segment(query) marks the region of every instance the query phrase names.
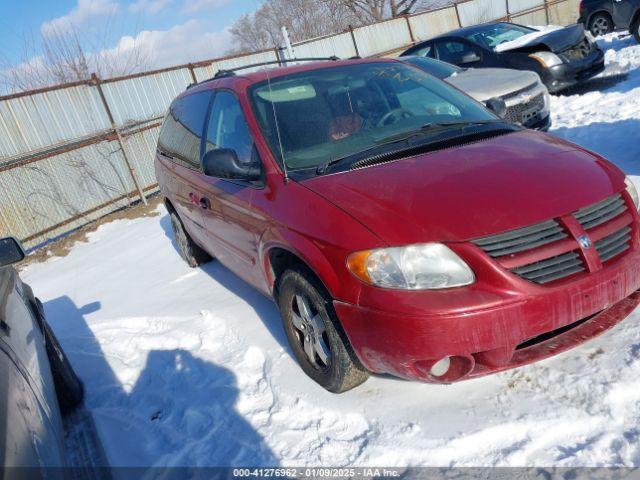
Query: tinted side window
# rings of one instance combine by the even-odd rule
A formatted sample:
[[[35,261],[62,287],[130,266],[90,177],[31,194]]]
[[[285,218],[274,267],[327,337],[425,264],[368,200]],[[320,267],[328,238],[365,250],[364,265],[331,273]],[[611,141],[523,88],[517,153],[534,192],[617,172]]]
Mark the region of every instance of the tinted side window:
[[[433,58],[434,57],[433,46],[432,44],[428,44],[412,52],[412,55],[423,57],[429,57]]]
[[[253,142],[245,118],[238,100],[232,93],[221,91],[216,93],[211,112],[206,135],[205,153],[216,148],[222,148],[231,149],[235,151],[240,161],[244,163],[248,163],[252,162]]]
[[[200,168],[200,149],[202,132],[211,94],[208,90],[207,92],[199,92],[182,98],[173,102],[163,124],[158,143],[159,149],[174,157],[177,162],[191,168]]]
[[[438,58],[442,61],[454,64],[460,64],[464,63],[466,57],[474,54],[479,55],[478,51],[472,47],[464,43],[455,41],[444,41],[436,43]]]

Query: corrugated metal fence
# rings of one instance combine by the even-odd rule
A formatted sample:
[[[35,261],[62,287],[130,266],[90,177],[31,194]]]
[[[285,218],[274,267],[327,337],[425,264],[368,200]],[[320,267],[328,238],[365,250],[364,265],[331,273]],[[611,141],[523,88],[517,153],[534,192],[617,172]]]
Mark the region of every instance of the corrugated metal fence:
[[[29,247],[36,246],[147,196],[157,190],[152,161],[161,120],[171,100],[191,83],[212,77],[216,71],[254,63],[286,59],[283,52],[272,49],[250,54],[230,57],[104,80],[94,77],[90,80],[0,97],[0,236],[15,235]],[[470,0],[456,5],[352,29],[346,32],[294,44],[294,57],[337,57],[382,55],[405,48],[416,41],[424,40],[456,28],[497,19],[507,19],[517,23],[533,25],[574,23],[578,14],[578,0]]]

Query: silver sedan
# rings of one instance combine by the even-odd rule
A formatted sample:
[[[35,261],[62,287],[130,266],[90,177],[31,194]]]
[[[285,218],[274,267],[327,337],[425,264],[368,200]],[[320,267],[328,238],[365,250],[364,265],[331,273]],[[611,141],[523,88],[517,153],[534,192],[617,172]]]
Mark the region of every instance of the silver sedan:
[[[501,116],[507,121],[520,124],[526,127],[546,131],[551,126],[548,91],[535,72],[499,68],[465,69],[432,58],[413,56],[406,56],[398,59],[417,67],[443,80],[461,90],[478,101],[486,104],[493,99],[500,99],[504,101],[506,107]]]

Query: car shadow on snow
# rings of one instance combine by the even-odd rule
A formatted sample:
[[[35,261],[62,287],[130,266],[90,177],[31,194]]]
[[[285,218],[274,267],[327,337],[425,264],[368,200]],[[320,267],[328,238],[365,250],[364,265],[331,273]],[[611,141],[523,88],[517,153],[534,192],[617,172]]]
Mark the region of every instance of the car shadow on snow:
[[[158,467],[197,467],[230,466],[236,464],[259,465],[278,465],[277,459],[258,432],[237,412],[235,406],[239,392],[235,376],[230,370],[198,358],[184,349],[148,350],[144,369],[135,380],[135,369],[127,364],[136,362],[120,355],[107,356],[84,316],[100,309],[99,301],[79,308],[67,295],[44,302],[45,312],[78,374],[85,384],[85,406],[91,413],[108,459],[117,462],[118,466],[144,467],[145,472],[138,471],[136,477],[154,478],[160,476],[167,478],[199,478],[203,471],[188,472],[184,470],[146,469],[151,465]],[[125,382],[117,376],[111,365],[117,365]],[[94,328],[109,328],[109,322],[104,320]],[[115,477],[122,473],[116,470]]]
[[[273,301],[261,293],[222,264],[214,259],[214,260],[198,267],[223,287],[239,297],[252,307],[269,332],[291,358],[295,358],[289,344],[283,327],[281,318],[277,307]],[[165,215],[160,219],[160,223],[165,235],[169,238],[176,253],[179,251],[172,229],[169,215]]]
[[[640,147],[637,140],[637,132],[640,132],[640,119],[628,119],[610,123],[602,122],[589,123],[573,127],[563,127],[551,130],[550,133],[570,141],[595,152],[603,156],[621,168],[626,174],[640,176]]]

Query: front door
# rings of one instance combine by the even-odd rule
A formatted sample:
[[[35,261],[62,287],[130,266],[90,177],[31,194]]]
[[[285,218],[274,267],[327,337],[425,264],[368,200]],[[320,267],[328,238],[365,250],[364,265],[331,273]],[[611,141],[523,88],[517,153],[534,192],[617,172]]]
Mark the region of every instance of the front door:
[[[246,181],[235,181],[203,176],[203,180],[207,185],[207,207],[202,210],[203,219],[210,246],[217,258],[244,279],[257,286],[263,281],[258,263],[258,243],[262,222],[252,210],[251,202],[254,191],[258,186]],[[216,92],[209,119],[204,140],[203,155],[212,149],[222,148],[234,150],[239,160],[244,163],[260,162],[240,104],[236,96],[228,91],[222,90]]]

